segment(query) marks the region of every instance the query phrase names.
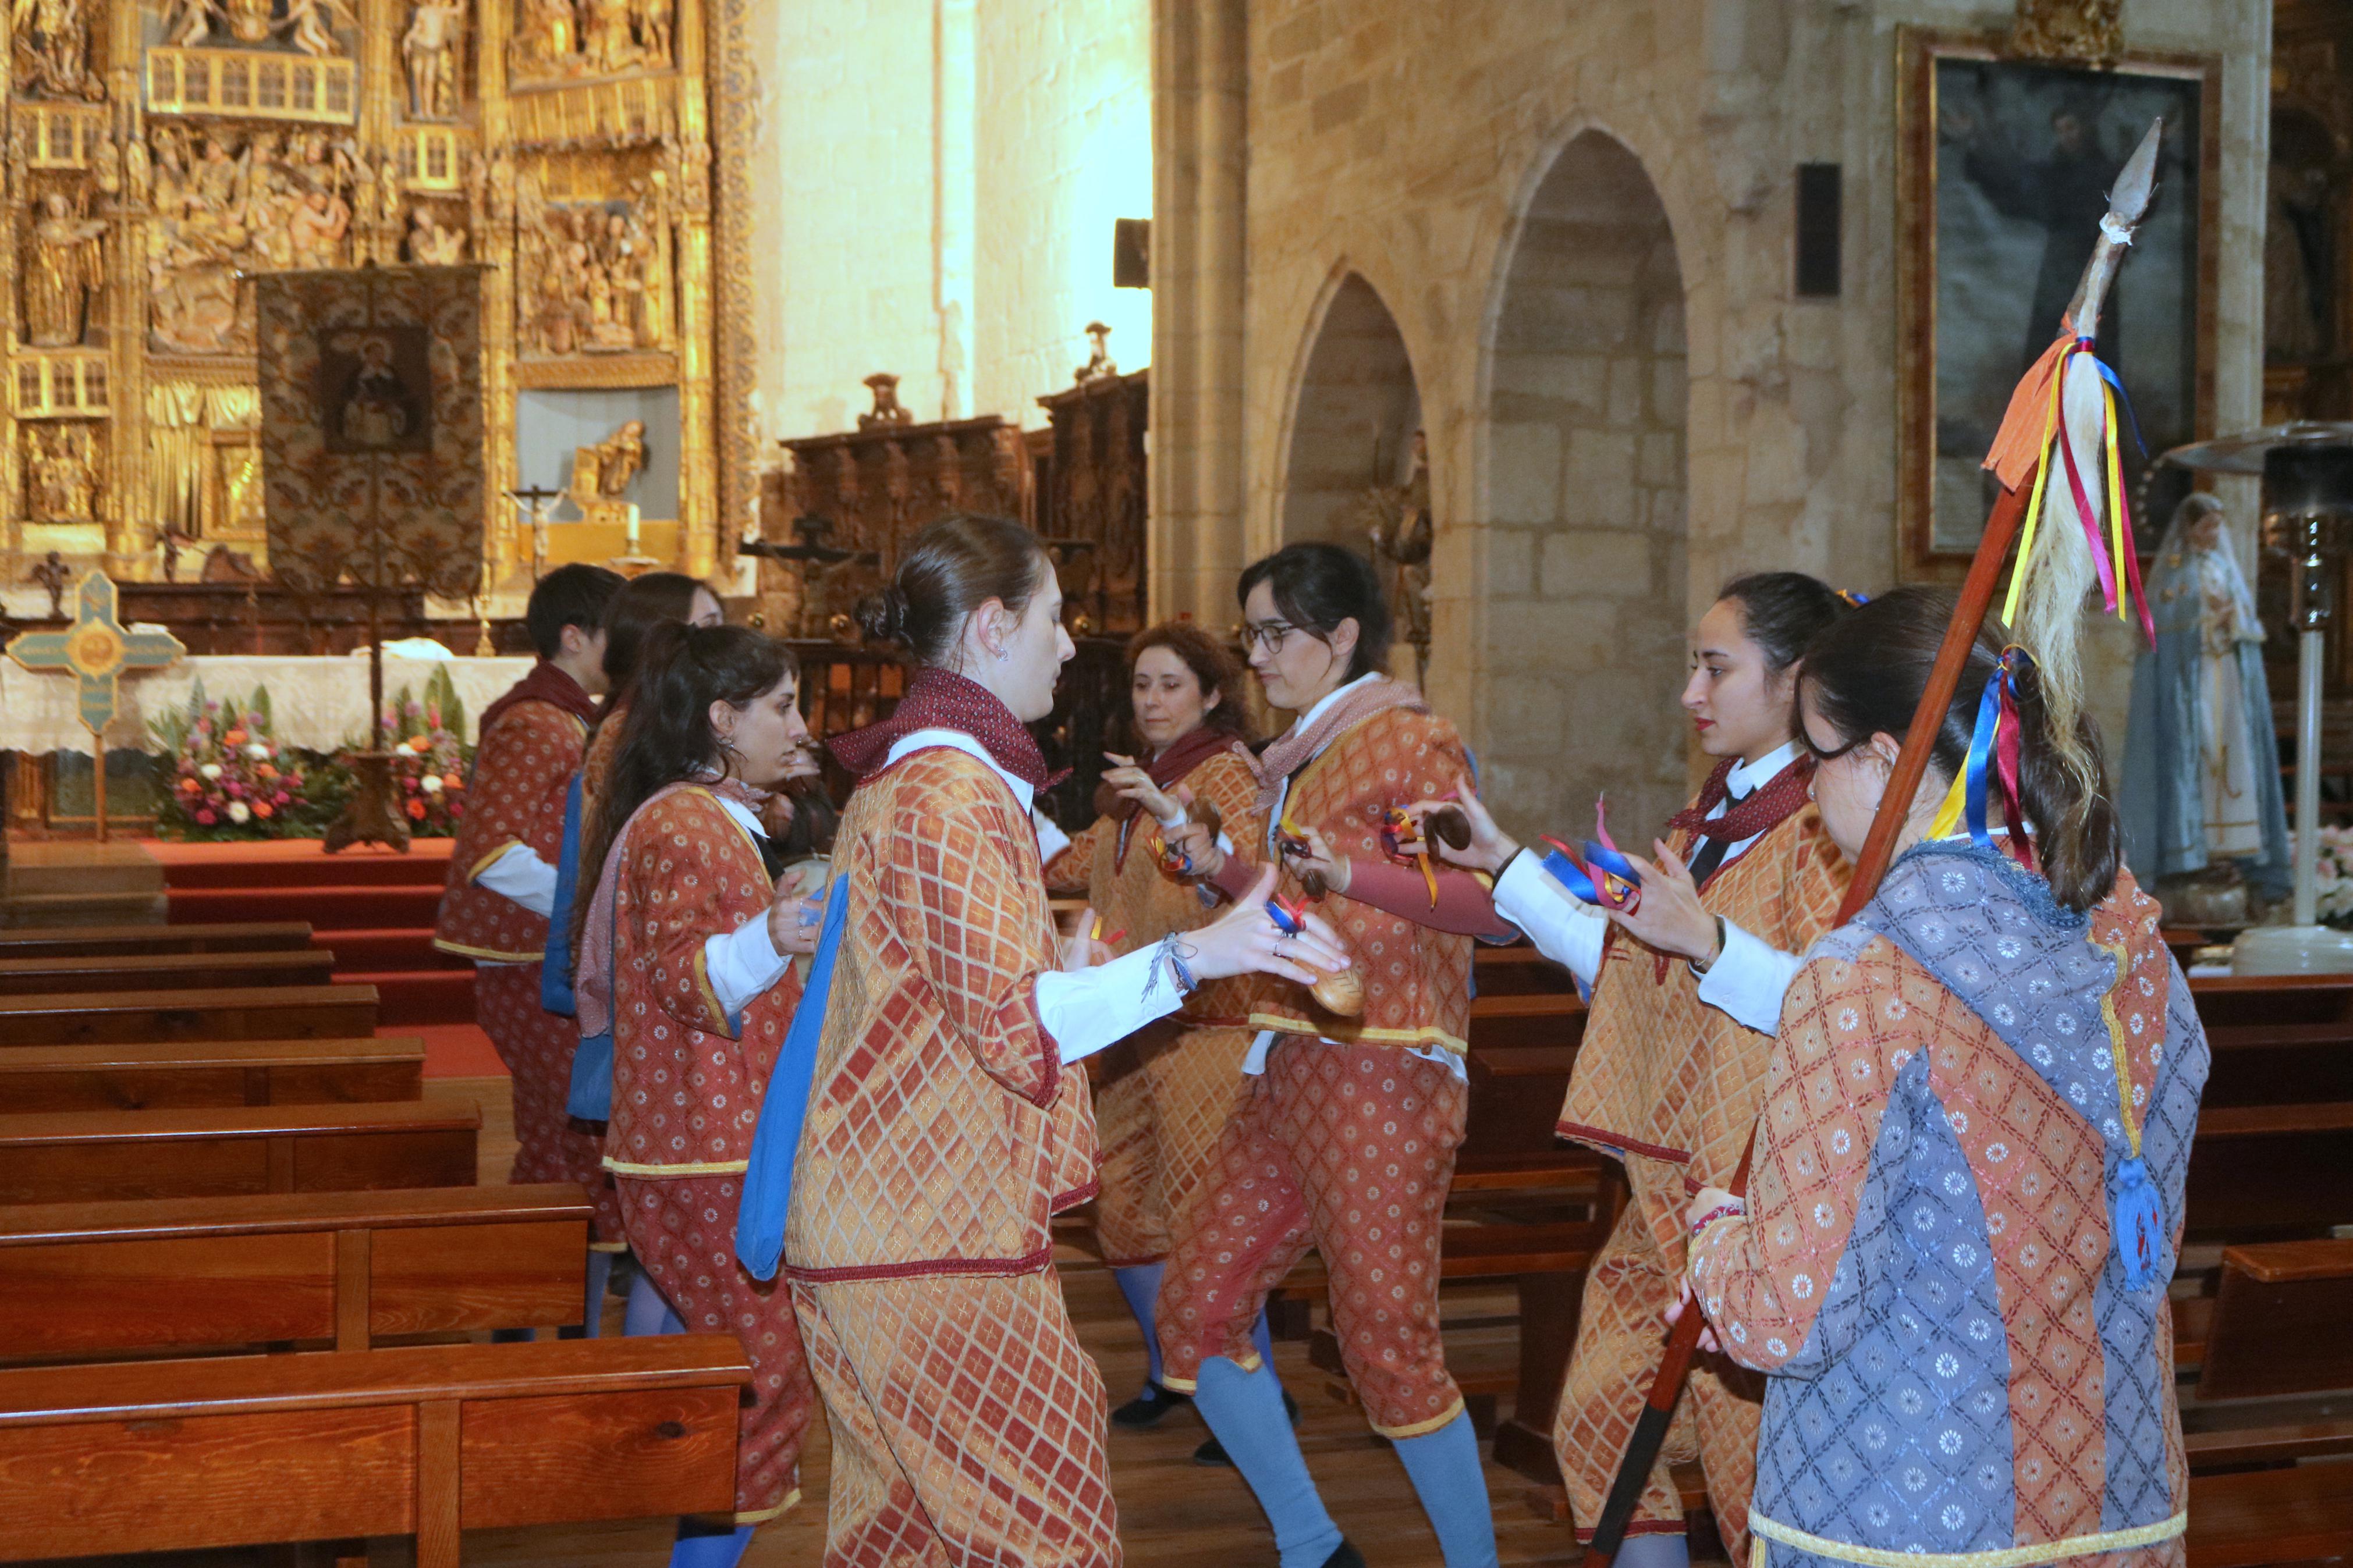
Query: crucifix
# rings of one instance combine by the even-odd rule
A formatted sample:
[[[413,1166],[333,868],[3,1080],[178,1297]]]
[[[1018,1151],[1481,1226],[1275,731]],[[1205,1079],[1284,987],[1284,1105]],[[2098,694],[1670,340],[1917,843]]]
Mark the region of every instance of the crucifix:
[[[166,631],[129,631],[118,621],[116,584],[100,570],[91,569],[75,589],[75,620],[63,631],[24,633],[8,644],[7,652],[22,668],[37,672],[69,671],[77,679],[79,717],[91,736],[94,757],[94,811],[96,840],[105,842],[107,836],[105,730],[117,714],[120,676],[124,672],[161,669],[177,661],[186,650]]]

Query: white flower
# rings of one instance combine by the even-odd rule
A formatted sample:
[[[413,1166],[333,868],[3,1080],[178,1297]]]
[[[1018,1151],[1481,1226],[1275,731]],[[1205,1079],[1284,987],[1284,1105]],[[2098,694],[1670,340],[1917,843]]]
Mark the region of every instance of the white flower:
[[[437,775],[428,773],[420,778],[420,786],[426,795],[438,795],[444,788],[442,779]]]
[[[241,825],[248,821],[251,815],[250,809],[244,801],[232,801],[227,807],[227,814],[233,822]]]
[[[268,760],[271,754],[271,749],[266,742],[253,742],[241,748],[248,758],[257,761]]]
[[[205,763],[198,770],[201,776],[209,782],[218,780],[223,773],[222,765],[218,763]]]

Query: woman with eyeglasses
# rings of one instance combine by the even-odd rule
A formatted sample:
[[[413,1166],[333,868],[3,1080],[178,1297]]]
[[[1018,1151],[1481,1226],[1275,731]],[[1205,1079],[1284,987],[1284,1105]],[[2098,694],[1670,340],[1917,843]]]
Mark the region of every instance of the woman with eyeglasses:
[[[1452,1568],[1493,1564],[1496,1549],[1476,1439],[1443,1355],[1437,1307],[1442,1211],[1464,1125],[1472,933],[1508,936],[1478,878],[1448,868],[1425,879],[1382,843],[1392,812],[1468,789],[1472,762],[1454,727],[1383,670],[1392,635],[1387,599],[1368,562],[1335,545],[1303,542],[1251,564],[1239,584],[1247,650],[1269,702],[1299,717],[1260,757],[1254,819],[1228,835],[1282,870],[1282,892],[1292,900],[1322,897],[1362,976],[1357,1010],[1335,1013],[1299,984],[1256,984],[1248,1021],[1259,1033],[1242,1069],[1250,1079],[1214,1154],[1214,1173],[1186,1208],[1165,1274],[1158,1312],[1166,1384],[1194,1395],[1196,1405],[1268,1513],[1284,1568],[1362,1563],[1324,1509],[1293,1435],[1274,1374],[1250,1336],[1265,1298],[1312,1245],[1329,1268],[1332,1321],[1348,1373],[1375,1429],[1392,1440]],[[1229,895],[1243,896],[1251,861],[1222,851],[1198,823],[1176,833],[1199,872]]]
[[[1808,794],[1814,765],[1798,733],[1795,690],[1805,647],[1848,609],[1838,592],[1800,573],[1743,575],[1727,584],[1691,636],[1691,672],[1681,697],[1702,753],[1719,760],[1696,796],[1672,818],[1652,860],[1629,855],[1642,882],[1633,908],[1610,910],[1575,900],[1466,793],[1461,803],[1473,829],[1466,849],[1431,844],[1446,858],[1495,875],[1496,909],[1588,988],[1591,1006],[1556,1131],[1621,1161],[1632,1196],[1588,1275],[1577,1335],[1552,1434],[1580,1541],[1588,1542],[1656,1371],[1664,1321],[1680,1290],[1687,1179],[1728,1184],[1749,1133],[1785,989],[1802,952],[1833,919],[1847,875]],[[1683,1510],[1670,1463],[1698,1457],[1727,1552],[1741,1563],[1748,1500],[1755,1481],[1760,1379],[1715,1360],[1694,1366],[1685,1397],[1696,1449],[1661,1455],[1615,1560],[1623,1568],[1678,1568],[1688,1560]]]
[[[1197,816],[1247,824],[1258,786],[1243,746],[1251,737],[1240,663],[1198,626],[1171,620],[1139,633],[1128,646],[1132,711],[1140,755],[1115,755],[1097,794],[1105,812],[1046,865],[1050,890],[1088,897],[1087,929],[1113,957],[1155,945],[1171,931],[1190,931],[1215,916],[1166,848],[1166,836]],[[1248,1042],[1249,997],[1240,981],[1206,982],[1177,1012],[1097,1058],[1093,1099],[1103,1160],[1094,1223],[1105,1262],[1143,1333],[1148,1358],[1144,1390],[1110,1414],[1113,1426],[1147,1429],[1190,1401],[1165,1386],[1153,1311],[1176,1219],[1204,1175],[1233,1101]],[[1206,1445],[1198,1460],[1221,1458]]]
[[[2169,1301],[2183,1226],[2186,1176],[2210,1056],[2189,989],[2162,939],[2158,904],[2126,872],[2096,728],[1989,622],[1938,721],[1927,770],[1903,811],[1884,880],[1855,920],[1816,942],[1791,982],[1770,1053],[1747,1199],[1733,1199],[1711,1175],[1686,1205],[1690,1288],[1711,1327],[1702,1344],[1766,1375],[1753,1527],[1761,1568],[1873,1563],[2079,1563],[2179,1568],[2187,1489]],[[1845,856],[1858,856],[1878,812],[1954,610],[1952,593],[1914,588],[1885,595],[1831,629],[1808,650],[1799,692],[1824,830]]]

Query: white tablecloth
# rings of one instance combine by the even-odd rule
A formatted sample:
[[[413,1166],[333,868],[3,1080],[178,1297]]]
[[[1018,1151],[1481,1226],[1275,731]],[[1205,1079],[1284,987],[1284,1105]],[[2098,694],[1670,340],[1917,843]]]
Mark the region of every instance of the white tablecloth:
[[[199,679],[208,698],[249,699],[257,684],[269,689],[276,734],[284,744],[329,752],[366,735],[368,725],[368,660],[363,657],[188,657],[166,670],[126,674],[120,679],[117,718],[106,734],[110,747],[149,747],[148,719],[187,703]],[[76,710],[77,682],[69,675],[30,672],[0,656],[0,749],[40,753],[61,750],[87,752],[90,741]],[[445,663],[466,712],[467,740],[472,741],[480,710],[528,672],[534,661],[523,657],[456,658]],[[391,658],[385,659],[385,694],[392,701],[405,684],[419,700],[438,662]]]

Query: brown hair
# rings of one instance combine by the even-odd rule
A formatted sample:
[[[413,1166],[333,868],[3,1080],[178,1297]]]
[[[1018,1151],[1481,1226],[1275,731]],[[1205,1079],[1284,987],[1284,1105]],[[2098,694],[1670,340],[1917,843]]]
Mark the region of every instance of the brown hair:
[[[706,584],[687,574],[659,570],[630,580],[606,604],[602,624],[607,638],[603,662],[610,702],[619,700],[637,671],[648,633],[657,625],[684,623],[691,616],[696,591],[709,591]]]
[[[1045,581],[1051,565],[1037,536],[1016,521],[981,515],[957,513],[923,527],[906,550],[890,584],[858,605],[858,621],[871,638],[904,643],[925,666],[942,667],[949,661],[966,619],[983,603],[995,598],[1018,616]]]
[[[1923,695],[1958,595],[1949,590],[1911,586],[1885,594],[1829,625],[1805,651],[1800,685],[1812,692],[1816,710],[1847,743],[1881,733],[1902,738]],[[2094,786],[2087,791],[2062,755],[2052,732],[2039,667],[2021,661],[2016,677],[2021,732],[2020,785],[2021,813],[2033,831],[2039,866],[2057,903],[2080,914],[2106,898],[2114,888],[2122,857],[2120,824],[2107,795],[2101,737],[2088,714],[2077,717],[2075,744],[2090,762]],[[2010,638],[2006,627],[1989,618],[1981,629],[1936,732],[1930,761],[1947,781],[1963,770],[1983,691]]]
[[[1247,742],[1254,739],[1242,684],[1242,667],[1232,652],[1194,622],[1166,621],[1137,633],[1126,648],[1126,660],[1131,678],[1140,656],[1153,647],[1166,647],[1176,654],[1192,672],[1205,699],[1214,695],[1221,700],[1205,715],[1204,727],[1220,731]]]

